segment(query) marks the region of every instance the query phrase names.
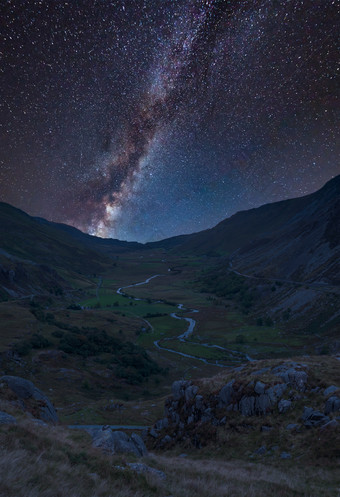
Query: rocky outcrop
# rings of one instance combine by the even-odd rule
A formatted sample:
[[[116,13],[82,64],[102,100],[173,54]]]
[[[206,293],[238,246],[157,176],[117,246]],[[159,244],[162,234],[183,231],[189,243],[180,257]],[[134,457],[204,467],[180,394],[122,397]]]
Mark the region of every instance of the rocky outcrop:
[[[0,379],[0,389],[9,389],[14,394],[14,398],[18,400],[20,407],[29,412],[35,417],[47,422],[55,424],[58,422],[58,417],[54,407],[46,395],[34,385],[31,381],[15,376],[2,376]]]
[[[93,438],[93,447],[99,448],[106,452],[113,454],[129,454],[134,455],[137,457],[141,457],[147,455],[147,450],[143,441],[140,436],[134,433],[129,437],[125,432],[119,431],[114,431],[109,428],[102,427],[104,429],[99,429],[92,432],[91,434]]]
[[[308,365],[291,361],[286,361],[272,368],[267,367],[249,373],[245,369],[226,375],[225,384],[214,388],[214,384],[221,384],[221,382],[211,382],[212,388],[206,387],[210,382],[198,381],[196,385],[189,381],[182,380],[174,382],[172,386],[172,396],[167,399],[165,405],[164,417],[155,424],[148,433],[152,447],[165,447],[182,440],[190,439],[195,446],[199,446],[199,439],[202,433],[213,434],[217,427],[226,425],[233,426],[238,415],[239,421],[245,428],[248,424],[245,418],[257,416],[261,417],[274,415],[275,423],[282,423],[285,430],[292,432],[297,432],[304,428],[311,428],[328,426],[333,427],[337,426],[337,422],[328,424],[332,421],[329,414],[340,410],[340,398],[332,394],[325,402],[324,397],[338,390],[334,385],[324,389],[324,396],[320,387],[315,387],[314,379],[309,382],[310,375]],[[314,399],[317,393],[319,400],[319,410],[311,407],[305,407],[302,413],[301,401],[311,395],[310,399]],[[259,429],[264,432],[273,429],[266,423]],[[268,424],[272,424],[268,418]],[[301,424],[296,423],[299,419]]]

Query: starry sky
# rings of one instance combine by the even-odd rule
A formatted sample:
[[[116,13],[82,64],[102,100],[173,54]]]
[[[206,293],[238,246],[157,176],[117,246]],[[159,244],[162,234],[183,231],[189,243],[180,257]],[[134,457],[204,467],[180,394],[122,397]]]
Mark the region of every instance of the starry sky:
[[[339,41],[338,34],[340,3],[335,0],[5,0],[0,1],[1,28],[0,33],[0,200],[11,203],[32,215],[70,224],[93,235],[145,242],[205,229],[238,211],[266,203],[311,193],[340,172],[339,105]]]

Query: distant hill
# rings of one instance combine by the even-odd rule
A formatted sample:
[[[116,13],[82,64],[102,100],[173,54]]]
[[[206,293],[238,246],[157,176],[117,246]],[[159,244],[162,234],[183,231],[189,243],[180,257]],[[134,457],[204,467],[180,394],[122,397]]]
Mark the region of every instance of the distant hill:
[[[165,240],[164,247],[169,247],[172,239],[173,250],[180,252],[211,255],[229,255],[236,266],[245,272],[267,276],[284,277],[299,280],[318,280],[334,284],[340,284],[340,175],[326,183],[323,188],[312,194],[302,197],[264,205],[258,208],[239,212],[210,229],[188,236]],[[158,246],[163,244],[159,241]]]
[[[127,251],[142,249],[143,245],[136,243],[123,242],[111,239],[103,239],[85,234],[73,227],[48,221],[44,219],[32,217],[20,210],[6,203],[0,203],[0,300],[8,295],[24,295],[28,293],[34,293],[46,290],[58,292],[67,285],[63,278],[63,272],[75,272],[81,274],[91,274],[98,273],[111,266],[118,255]]]

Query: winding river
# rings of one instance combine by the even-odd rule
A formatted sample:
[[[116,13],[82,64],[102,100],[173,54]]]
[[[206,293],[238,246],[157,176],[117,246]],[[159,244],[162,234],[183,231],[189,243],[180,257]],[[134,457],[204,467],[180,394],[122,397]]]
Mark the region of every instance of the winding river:
[[[198,360],[206,364],[228,369],[231,366],[222,364],[217,360],[214,362],[210,362],[206,359],[201,357],[188,354],[160,345],[161,340],[163,342],[177,339],[184,343],[193,332],[197,321],[192,318],[178,316],[176,313],[171,313],[170,316],[175,319],[187,321],[189,324],[187,330],[182,334],[174,338],[166,338],[153,341],[156,348],[185,357]],[[216,348],[224,351],[231,355],[240,359],[253,360],[247,355],[241,354],[240,352],[232,350],[216,345],[194,342],[189,342],[193,344],[209,348]],[[161,274],[157,274],[141,282],[129,285],[118,288],[117,293],[122,296],[126,295],[122,290],[147,284],[151,281],[151,280],[165,275]],[[197,313],[200,311],[196,309],[186,309],[183,304],[177,304],[178,309],[191,313]],[[129,296],[130,299],[138,301],[146,301],[146,299],[142,299]],[[154,330],[150,323],[148,323],[151,329]],[[157,303],[161,303],[163,301],[157,301]]]

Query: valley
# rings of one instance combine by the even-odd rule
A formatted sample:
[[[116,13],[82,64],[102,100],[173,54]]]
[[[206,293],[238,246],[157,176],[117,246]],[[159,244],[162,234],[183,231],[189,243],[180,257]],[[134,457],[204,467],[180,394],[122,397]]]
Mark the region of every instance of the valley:
[[[0,205],[0,370],[2,378],[29,379],[53,403],[58,420],[57,435],[72,445],[81,464],[87,461],[87,450],[99,434],[107,441],[110,434],[135,431],[142,434],[151,454],[148,461],[163,471],[166,458],[176,469],[181,453],[191,458],[196,479],[202,460],[214,461],[215,467],[238,460],[240,465],[259,469],[263,463],[274,471],[289,471],[299,459],[304,469],[310,464],[328,468],[327,484],[323,491],[310,475],[312,495],[330,495],[336,484],[335,470],[338,450],[328,445],[338,437],[338,401],[340,309],[339,258],[340,237],[334,236],[336,225],[329,229],[328,214],[333,223],[340,185],[338,177],[313,196],[240,213],[233,217],[243,219],[240,230],[232,217],[211,230],[206,239],[204,232],[146,245],[94,238],[68,227],[33,218],[7,205]],[[41,421],[40,405],[16,400],[13,392],[0,383],[0,405],[6,416],[13,414],[23,424],[13,430],[23,430],[30,439],[29,419]],[[283,485],[282,496],[304,495],[299,482],[292,490]],[[266,218],[267,228],[258,231],[258,238],[243,228],[253,224],[261,226]],[[297,221],[301,233],[307,234],[305,242],[295,236]],[[284,398],[269,396],[272,390],[286,393]],[[315,203],[325,206],[317,220]],[[211,250],[206,249],[207,239],[211,240]],[[208,488],[201,495],[211,495]],[[313,249],[309,242],[313,232]],[[157,487],[156,496],[164,491]],[[297,481],[304,477],[298,472]]]

